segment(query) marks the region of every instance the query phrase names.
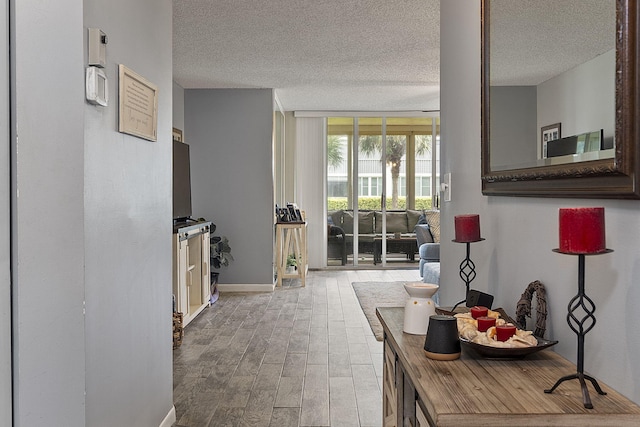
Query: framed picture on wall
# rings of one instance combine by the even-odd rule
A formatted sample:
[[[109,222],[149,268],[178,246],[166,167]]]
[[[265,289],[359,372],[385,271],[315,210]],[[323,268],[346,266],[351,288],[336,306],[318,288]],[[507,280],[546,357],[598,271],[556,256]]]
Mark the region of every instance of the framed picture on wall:
[[[173,138],[174,141],[183,142],[183,135],[182,130],[179,129],[174,127],[172,132]]]
[[[158,87],[148,80],[122,64],[119,64],[119,132],[128,134],[151,141],[157,141],[158,96]]]
[[[556,123],[551,125],[545,126],[541,128],[541,146],[542,158],[547,158],[547,144],[549,141],[553,141],[561,138],[561,123]]]

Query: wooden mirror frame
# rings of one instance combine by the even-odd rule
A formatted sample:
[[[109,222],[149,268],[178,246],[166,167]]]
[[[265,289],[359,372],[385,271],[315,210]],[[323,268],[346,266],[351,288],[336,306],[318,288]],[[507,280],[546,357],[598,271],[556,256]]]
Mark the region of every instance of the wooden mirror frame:
[[[489,7],[490,0],[482,0],[481,9],[481,31],[482,41],[481,62],[481,142],[482,194],[493,196],[518,196],[640,199],[640,153],[639,140],[640,112],[637,107],[640,103],[638,63],[640,44],[638,38],[638,27],[640,19],[637,3],[633,0],[616,0],[616,53],[615,98],[615,155],[613,159],[594,160],[576,163],[496,171],[491,171],[490,158],[490,145],[489,52],[490,48],[489,37],[490,20]]]

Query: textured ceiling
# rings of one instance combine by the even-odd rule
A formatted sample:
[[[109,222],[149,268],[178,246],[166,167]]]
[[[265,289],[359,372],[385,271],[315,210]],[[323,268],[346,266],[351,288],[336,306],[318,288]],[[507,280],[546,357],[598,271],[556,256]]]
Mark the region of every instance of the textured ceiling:
[[[173,72],[175,81],[184,88],[275,88],[278,97],[285,110],[352,110],[375,111],[426,110],[439,109],[439,0],[278,0],[260,1],[238,0],[174,0]]]
[[[615,0],[491,0],[490,12],[491,68],[490,73],[492,85],[537,85],[556,75],[566,71],[615,48]]]
[[[284,110],[375,111],[414,111],[439,109],[439,66],[440,0],[174,0],[173,79],[184,88],[274,88]],[[501,84],[539,83],[559,71],[564,71],[613,47],[613,23],[602,24],[614,16],[614,0],[493,0],[492,24],[498,25],[497,34],[509,43],[493,46],[492,54],[500,55],[503,64],[492,69],[492,77],[500,78]],[[570,41],[557,56],[542,49],[543,46],[558,46],[557,39]],[[514,73],[527,76],[527,80],[515,79]],[[526,43],[536,39],[533,49]],[[589,47],[593,40],[599,45],[595,48]]]

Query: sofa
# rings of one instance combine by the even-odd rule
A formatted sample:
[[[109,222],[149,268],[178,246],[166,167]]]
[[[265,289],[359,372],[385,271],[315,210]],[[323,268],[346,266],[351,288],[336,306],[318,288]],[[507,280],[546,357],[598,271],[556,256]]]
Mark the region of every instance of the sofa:
[[[403,253],[412,261],[419,248],[416,241],[416,226],[420,223],[428,226],[433,235],[433,240],[439,242],[439,211],[410,210],[388,210],[386,214],[387,228],[387,237],[393,239],[387,242],[387,253]],[[338,210],[328,212],[328,259],[341,259],[342,265],[346,265],[346,256],[353,253],[353,237],[354,219],[353,210]],[[360,210],[358,214],[358,231],[359,235],[358,254],[373,254],[375,264],[381,260],[382,211]],[[393,240],[398,234],[402,239]]]

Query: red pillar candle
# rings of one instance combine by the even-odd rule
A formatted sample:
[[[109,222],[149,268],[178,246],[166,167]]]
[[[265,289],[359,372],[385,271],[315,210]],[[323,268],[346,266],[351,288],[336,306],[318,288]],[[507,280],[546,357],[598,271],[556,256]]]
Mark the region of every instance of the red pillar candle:
[[[476,319],[480,317],[487,316],[488,312],[488,308],[483,306],[475,306],[470,308],[470,313],[474,319]]]
[[[463,215],[458,215],[454,217],[455,231],[455,242],[475,242],[481,240],[480,233],[479,214],[465,214]]]
[[[563,208],[559,209],[559,251],[564,253],[577,254],[594,254],[606,251],[604,217],[604,207],[584,207],[582,208]]]
[[[510,324],[506,324],[504,325],[496,326],[496,332],[497,340],[502,341],[506,341],[513,336],[516,332],[516,328],[514,325]]]
[[[484,317],[478,317],[477,319],[478,327],[478,331],[481,332],[485,332],[491,327],[495,326],[496,324],[496,319],[492,317],[482,316]]]

